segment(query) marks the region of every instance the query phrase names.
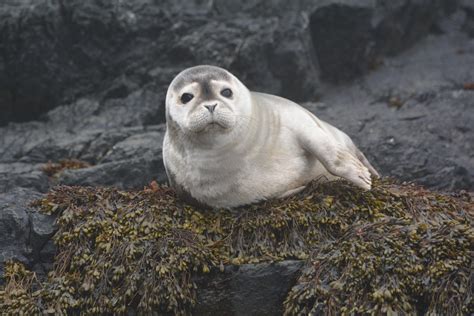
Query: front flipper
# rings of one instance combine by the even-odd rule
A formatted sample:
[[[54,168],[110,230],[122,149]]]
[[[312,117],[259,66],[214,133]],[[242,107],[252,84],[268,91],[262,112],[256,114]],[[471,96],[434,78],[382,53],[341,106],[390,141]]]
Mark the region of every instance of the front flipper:
[[[368,168],[356,157],[348,150],[342,147],[335,147],[335,159],[331,159],[331,157],[318,157],[328,171],[334,175],[339,176],[352,182],[356,185],[366,190],[370,190],[372,182],[371,178],[371,174]],[[326,162],[321,161],[326,158]]]
[[[361,151],[355,147],[355,144],[354,146],[356,153],[356,154],[359,159],[368,169],[372,176],[373,176],[376,178],[380,178],[380,174],[378,172],[372,165]]]
[[[349,147],[336,141],[333,137],[322,129],[316,126],[309,132],[304,132],[300,133],[300,140],[303,147],[317,158],[331,174],[345,179],[366,190],[370,190],[372,182],[371,177],[371,172],[355,154]]]

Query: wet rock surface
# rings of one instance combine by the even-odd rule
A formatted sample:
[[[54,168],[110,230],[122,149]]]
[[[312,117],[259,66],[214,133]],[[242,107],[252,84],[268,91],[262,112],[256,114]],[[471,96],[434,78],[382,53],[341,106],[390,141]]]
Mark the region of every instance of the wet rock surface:
[[[296,260],[289,260],[275,263],[246,264],[239,266],[229,266],[225,268],[224,272],[214,271],[209,275],[195,281],[198,287],[197,300],[198,302],[195,308],[195,313],[201,315],[208,315],[212,314],[221,315],[276,315],[284,313],[282,303],[286,297],[288,292],[298,277],[303,266],[303,262]]]
[[[449,191],[463,189],[472,190],[474,186],[473,168],[474,164],[474,134],[471,123],[474,119],[474,90],[468,89],[469,83],[474,82],[474,41],[463,34],[430,36],[421,41],[417,46],[393,58],[385,58],[380,68],[350,85],[329,87],[319,103],[306,104],[314,113],[348,133],[363,150],[383,175],[393,176],[399,179],[414,181],[435,189]]]
[[[50,216],[38,213],[36,209],[29,207],[29,204],[36,199],[40,198],[41,194],[31,189],[19,188],[15,188],[6,193],[0,193],[0,243],[1,247],[0,256],[0,273],[3,277],[4,262],[8,260],[17,260],[22,262],[26,262],[32,265],[43,262],[51,261],[51,257],[43,256],[43,249],[50,239],[54,232],[54,219]]]
[[[176,73],[187,66],[202,63],[216,64],[232,70],[254,90],[263,90],[301,101],[320,95],[317,67],[321,70],[322,78],[334,81],[350,79],[367,71],[380,55],[397,53],[427,34],[437,19],[449,10],[448,1],[399,0],[389,2],[366,0],[357,2],[336,0],[317,2],[302,0],[287,2],[279,0],[269,1],[245,1],[225,0],[208,2],[204,1],[168,1],[137,0],[125,2],[102,0],[87,1],[9,0],[0,7],[0,70],[0,103],[4,110],[0,123],[30,120],[52,108],[90,94],[100,98],[123,98],[141,87],[155,84],[164,88]],[[156,122],[160,120],[159,115],[149,120]]]
[[[168,82],[181,70],[194,64],[211,63],[230,69],[251,89],[281,95],[300,102],[317,115],[348,133],[383,175],[416,182],[437,190],[474,190],[474,133],[472,129],[474,118],[474,8],[469,1],[359,1],[321,1],[316,5],[309,1],[165,1],[159,5],[150,0],[119,2],[103,0],[84,1],[7,0],[0,9],[0,268],[5,260],[14,258],[41,272],[47,270],[55,250],[50,240],[54,228],[52,220],[37,213],[27,205],[56,184],[141,188],[152,180],[166,181],[161,152],[164,130],[164,100]],[[251,282],[226,270],[225,279],[215,288],[239,302],[255,289]],[[65,170],[49,177],[43,170],[46,163],[63,159],[77,159],[90,163],[90,167],[74,170]],[[281,273],[286,276],[271,293],[285,290],[293,276],[274,266],[265,266],[262,271],[274,278]],[[231,306],[227,297],[222,296],[222,306]],[[210,306],[198,305],[203,312],[210,312]],[[241,294],[230,289],[241,285]]]

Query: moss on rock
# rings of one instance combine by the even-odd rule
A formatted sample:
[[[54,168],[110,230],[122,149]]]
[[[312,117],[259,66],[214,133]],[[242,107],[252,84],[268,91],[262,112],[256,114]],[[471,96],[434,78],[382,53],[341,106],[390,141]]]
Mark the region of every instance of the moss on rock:
[[[6,268],[6,286],[0,293],[0,310],[8,314],[74,313],[80,311],[84,314],[123,313],[132,308],[141,314],[153,311],[176,314],[190,314],[196,301],[196,288],[192,277],[226,265],[296,259],[306,260],[307,266],[283,305],[287,315],[314,313],[318,314],[391,313],[415,314],[428,312],[440,314],[465,314],[473,310],[473,250],[474,232],[472,225],[474,206],[468,193],[452,196],[434,193],[413,185],[399,185],[385,179],[376,183],[372,191],[364,192],[343,181],[310,186],[302,193],[287,199],[271,201],[234,210],[200,210],[181,204],[170,189],[155,185],[140,191],[123,191],[112,188],[58,187],[34,204],[44,212],[57,215],[58,230],[54,237],[58,249],[53,270],[45,280],[39,280],[18,263],[10,262]]]

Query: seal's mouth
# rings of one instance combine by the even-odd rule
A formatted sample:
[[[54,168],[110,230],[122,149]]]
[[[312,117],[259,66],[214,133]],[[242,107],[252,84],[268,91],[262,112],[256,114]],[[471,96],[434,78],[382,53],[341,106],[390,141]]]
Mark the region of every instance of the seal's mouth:
[[[213,120],[207,124],[200,132],[215,131],[221,130],[224,129],[228,129],[228,127],[217,121]]]
[[[216,135],[220,133],[225,133],[233,129],[234,124],[234,120],[232,115],[228,113],[209,113],[200,113],[190,118],[189,130],[194,133],[199,134],[210,133]]]

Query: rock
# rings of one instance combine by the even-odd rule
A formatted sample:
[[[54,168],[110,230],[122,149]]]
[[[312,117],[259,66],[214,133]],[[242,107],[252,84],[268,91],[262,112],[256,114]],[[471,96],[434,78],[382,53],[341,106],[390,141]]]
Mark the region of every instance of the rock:
[[[308,17],[298,12],[291,12],[281,17],[257,17],[250,19],[246,17],[229,17],[229,19],[218,19],[195,29],[178,41],[173,48],[174,55],[193,60],[193,64],[214,64],[224,67],[237,75],[251,90],[255,90],[282,95],[297,100],[302,100],[316,97],[319,93],[319,80],[314,58],[311,54],[306,53],[311,49],[311,41],[308,30]],[[214,32],[217,28],[221,32]]]
[[[466,0],[461,0],[460,2],[460,6],[461,8],[464,12],[466,16],[464,25],[463,26],[464,30],[472,37],[474,37],[474,4],[472,1]]]
[[[108,97],[112,96],[117,77],[124,76],[130,83],[130,88],[142,83],[142,67],[154,65],[157,53],[163,50],[169,37],[158,36],[172,25],[165,9],[146,0],[134,1],[130,3],[118,4],[113,1],[103,1],[99,0],[90,2],[74,1],[61,2],[44,0],[36,1],[9,1],[3,5],[0,12],[2,35],[0,39],[1,52],[0,67],[5,70],[0,73],[0,104],[7,109],[1,119],[0,124],[13,120],[17,121],[30,120],[49,109],[99,90],[109,89]]]
[[[141,188],[154,180],[162,183],[167,180],[162,159],[162,146],[165,129],[163,125],[155,127],[150,131],[143,131],[132,135],[120,141],[116,138],[115,142],[105,145],[101,142],[102,150],[102,155],[93,159],[99,163],[95,166],[81,169],[64,171],[59,178],[59,183],[70,185],[86,185],[99,186],[110,185],[122,188]],[[88,153],[84,153],[87,157],[91,158]]]
[[[293,286],[298,276],[303,265],[302,261],[293,261],[289,260],[274,263],[246,264],[239,266],[226,266],[224,272],[214,271],[204,277],[200,277],[196,282],[198,290],[197,297],[197,304],[193,311],[194,315],[208,315],[212,314],[221,315],[277,315],[282,314],[283,308],[282,303],[291,287]]]
[[[30,245],[33,251],[33,257],[40,259],[47,259],[45,258],[40,258],[41,253],[46,244],[52,242],[51,238],[55,231],[55,223],[56,217],[52,215],[47,215],[39,213],[35,208],[29,213],[30,227],[29,245]],[[35,260],[40,262],[42,260]],[[49,255],[48,248],[47,250]]]
[[[167,180],[163,165],[161,153],[158,156],[150,157],[141,157],[122,161],[106,163],[87,168],[75,170],[66,170],[59,179],[59,183],[69,185],[102,186],[111,186],[128,189],[133,188],[139,188],[148,184],[154,180],[163,183]]]
[[[320,96],[318,62],[322,78],[332,81],[351,79],[372,67],[379,55],[394,54],[408,47],[427,34],[438,16],[444,12],[444,1],[400,0],[387,3],[365,0],[355,4],[351,1],[333,0],[315,3],[305,0],[291,2],[254,0],[242,2],[231,0],[210,2],[194,1],[183,3],[168,1],[157,3],[151,0],[138,0],[118,3],[110,0],[81,1],[9,0],[0,9],[2,35],[0,39],[0,103],[5,110],[0,122],[31,120],[50,109],[92,95],[107,99],[123,99],[146,85],[157,85],[162,90],[181,69],[194,64],[210,63],[228,68],[244,79],[251,88],[288,97],[300,101]],[[154,124],[164,121],[162,109],[150,117]],[[132,97],[146,103],[150,96],[139,94]],[[152,75],[156,69],[162,69],[162,75]]]
[[[126,159],[132,159],[137,157],[156,156],[160,156],[162,152],[162,148],[163,138],[166,126],[162,125],[153,131],[145,131],[139,134],[135,134],[117,143],[109,150],[101,161],[104,163],[123,160]]]
[[[0,283],[2,282],[4,265],[5,261],[13,259],[24,263],[31,267],[37,261],[44,245],[50,238],[53,232],[53,220],[45,215],[39,214],[37,210],[30,207],[29,204],[42,196],[38,193],[30,189],[19,188],[15,188],[10,191],[5,193],[0,193]]]
[[[474,64],[474,54],[459,54],[459,51],[474,52],[474,43],[461,33],[455,33],[451,35],[431,36],[421,42],[418,46],[394,58],[385,58],[383,66],[365,77],[358,83],[343,88],[335,87],[329,88],[321,101],[326,105],[322,107],[315,103],[307,104],[308,108],[325,120],[332,123],[350,135],[366,154],[383,175],[409,181],[414,181],[435,189],[452,191],[464,188],[470,190],[474,189],[474,157],[472,156],[474,139],[471,123],[474,119],[473,104],[474,91],[462,88],[465,82],[474,82],[474,68],[464,66]]]
[[[63,183],[68,184],[101,185],[116,185],[122,188],[140,188],[154,180],[162,182],[167,181],[162,160],[162,144],[165,129],[163,125],[115,129],[109,131],[85,130],[72,133],[59,130],[55,133],[50,133],[49,123],[40,126],[38,133],[44,137],[43,141],[33,140],[31,144],[28,138],[29,132],[24,135],[14,133],[10,134],[14,140],[11,154],[6,153],[6,157],[14,157],[23,162],[11,163],[0,163],[0,192],[16,187],[34,188],[41,192],[45,192],[50,185]],[[49,179],[42,169],[48,161],[56,161],[70,158],[84,160],[97,165],[87,168],[69,171],[65,171],[56,178]]]
[[[164,125],[159,125],[155,126],[147,126],[146,128],[138,126],[134,127],[110,129],[104,131],[95,137],[88,145],[87,151],[85,151],[80,155],[80,159],[91,162],[93,164],[97,164],[100,162],[105,162],[104,157],[112,155],[121,159],[130,158],[134,154],[122,147],[128,142],[123,143],[114,151],[114,146],[135,135],[145,134],[149,131],[157,131],[155,132],[164,134]],[[121,156],[118,152],[123,153],[125,152],[129,154],[128,156]],[[156,142],[156,146],[162,147],[159,139]],[[151,141],[149,138],[147,143],[151,146]],[[107,161],[112,161],[113,159],[108,158]],[[164,136],[156,136],[162,139]],[[135,136],[136,140],[139,136]],[[148,149],[154,149],[149,147],[148,147]],[[139,155],[135,155],[137,158]]]
[[[17,162],[11,163],[0,163],[0,193],[5,193],[16,188],[29,188],[41,192],[46,192],[49,186],[48,179],[45,173],[41,170],[42,164],[33,164]]]
[[[164,122],[164,95],[166,91],[151,84],[131,93],[123,98],[102,98],[99,96],[92,98],[82,98],[75,102],[55,109],[46,114],[45,120],[51,123],[56,128],[68,131],[81,132],[85,130],[91,131],[121,127],[137,126],[157,124]]]
[[[37,118],[39,114],[51,108],[51,104],[57,104],[61,95],[61,88],[71,84],[74,80],[75,69],[67,66],[66,60],[57,53],[62,46],[61,42],[48,37],[60,28],[61,18],[57,2],[47,1],[33,1],[29,0],[17,1],[10,0],[2,4],[0,11],[0,29],[2,30],[0,38],[0,48],[1,52],[0,65],[0,104],[2,109],[2,116],[0,120],[0,125],[12,120],[31,120]],[[52,75],[55,69],[62,74]],[[63,80],[64,84],[62,86],[57,79]],[[61,63],[65,68],[56,68]]]
[[[328,1],[316,6],[310,17],[310,27],[313,41],[320,68],[322,78],[331,82],[341,82],[350,80],[363,74],[376,67],[379,60],[382,56],[396,54],[409,47],[429,32],[432,26],[443,12],[442,7],[443,1],[410,1],[400,0],[387,2],[366,0],[355,3],[351,1]]]

